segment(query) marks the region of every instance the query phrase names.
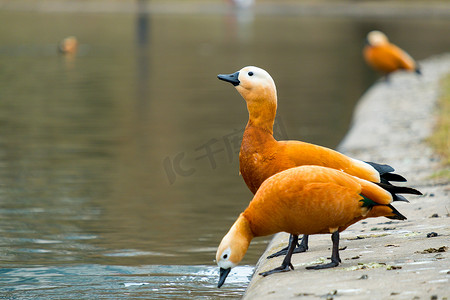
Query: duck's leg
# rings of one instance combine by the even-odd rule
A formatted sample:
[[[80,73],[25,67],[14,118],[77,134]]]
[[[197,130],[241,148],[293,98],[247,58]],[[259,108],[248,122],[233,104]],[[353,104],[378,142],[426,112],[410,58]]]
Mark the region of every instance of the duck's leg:
[[[340,257],[339,256],[339,231],[335,231],[337,232],[332,233],[331,237],[333,244],[331,260],[331,262],[327,264],[321,264],[319,265],[306,267],[306,269],[312,269],[316,270],[320,269],[331,268],[338,266],[341,261]]]
[[[291,262],[291,258],[295,248],[298,243],[298,235],[291,235],[290,243],[288,249],[287,253],[283,261],[281,266],[269,271],[260,273],[260,275],[265,276],[275,273],[282,272],[286,272],[290,270],[291,269],[293,270],[294,268]]]
[[[308,249],[308,235],[303,235],[303,237],[300,244],[296,243],[296,247],[293,252],[294,253],[299,253],[306,252]],[[289,246],[288,246],[273,254],[267,257],[269,259],[283,255],[286,255],[289,248]],[[290,242],[291,242],[292,236],[291,234],[290,238]]]

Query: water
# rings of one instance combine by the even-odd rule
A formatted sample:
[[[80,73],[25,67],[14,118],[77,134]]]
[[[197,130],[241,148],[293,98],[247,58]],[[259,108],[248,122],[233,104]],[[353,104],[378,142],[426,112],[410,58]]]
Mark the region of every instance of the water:
[[[218,274],[217,270],[210,266],[142,266],[138,267],[98,265],[78,265],[74,266],[67,266],[16,268],[5,268],[0,271],[0,284],[6,287],[2,289],[2,299],[57,299],[68,298],[68,294],[73,299],[116,299],[120,297],[138,299],[172,299],[195,298],[213,299],[219,297],[223,299],[234,299],[242,295],[245,289],[241,283],[247,281],[253,270],[251,266],[242,266],[235,268],[224,290],[219,294],[218,290],[212,282],[216,281]]]
[[[216,74],[233,72],[245,65],[258,65],[268,70],[277,82],[279,105],[276,131],[279,138],[299,139],[331,147],[335,147],[348,128],[353,108],[357,100],[378,76],[366,67],[360,55],[365,34],[374,27],[386,31],[393,41],[405,48],[418,60],[450,49],[450,40],[441,38],[449,35],[450,21],[435,19],[358,19],[264,15],[241,19],[231,14],[167,14],[32,12],[25,11],[0,11],[0,204],[0,297],[13,299],[114,298],[125,296],[157,299],[202,298],[209,299],[240,298],[252,273],[252,267],[267,244],[268,239],[255,239],[241,266],[232,273],[223,289],[216,289],[217,271],[213,261],[218,243],[252,196],[238,174],[237,150],[247,115],[244,102],[232,86],[216,79]],[[82,45],[76,57],[61,57],[56,51],[56,43],[68,34],[77,36]],[[214,152],[212,157],[205,156],[208,146]]]

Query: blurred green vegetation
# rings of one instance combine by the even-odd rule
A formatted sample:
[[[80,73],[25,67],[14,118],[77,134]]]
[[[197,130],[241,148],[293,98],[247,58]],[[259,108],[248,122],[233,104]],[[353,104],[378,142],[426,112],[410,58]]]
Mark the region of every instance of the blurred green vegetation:
[[[429,139],[430,143],[436,151],[440,155],[442,156],[442,160],[445,168],[439,172],[436,176],[450,178],[450,117],[450,72],[447,76],[442,79],[441,86],[441,91],[442,93],[438,105],[438,120],[433,134]]]

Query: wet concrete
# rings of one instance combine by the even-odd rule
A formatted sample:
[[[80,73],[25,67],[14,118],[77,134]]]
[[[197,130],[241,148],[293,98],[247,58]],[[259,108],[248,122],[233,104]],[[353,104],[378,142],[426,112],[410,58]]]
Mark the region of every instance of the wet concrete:
[[[258,262],[254,275],[243,299],[340,299],[445,299],[450,297],[450,265],[449,258],[450,244],[450,183],[445,179],[436,179],[432,175],[444,168],[426,142],[436,120],[436,103],[439,96],[439,80],[450,71],[450,55],[446,54],[421,61],[423,76],[400,72],[393,75],[390,82],[380,81],[373,85],[362,98],[356,110],[352,127],[338,149],[355,158],[389,164],[408,179],[407,185],[423,191],[424,196],[409,196],[410,203],[396,203],[395,207],[409,219],[405,221],[392,221],[384,218],[368,219],[352,226],[341,234],[340,252],[342,263],[336,268],[316,271],[306,270],[305,266],[324,262],[331,256],[331,244],[330,235],[310,236],[308,252],[293,255],[294,271],[263,277],[257,274],[281,265],[282,257],[269,260],[265,257],[287,245],[288,235],[284,233],[276,235]]]

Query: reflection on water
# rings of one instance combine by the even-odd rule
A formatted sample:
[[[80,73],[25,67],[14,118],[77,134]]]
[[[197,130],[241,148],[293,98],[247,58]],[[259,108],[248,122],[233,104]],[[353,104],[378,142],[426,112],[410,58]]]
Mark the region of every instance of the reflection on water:
[[[418,59],[450,49],[450,41],[439,37],[449,36],[449,21],[334,19],[256,15],[244,24],[231,15],[220,15],[72,14],[14,12],[0,11],[3,26],[0,33],[0,262],[4,274],[0,278],[0,288],[15,296],[34,297],[41,292],[58,299],[61,292],[97,295],[90,283],[93,279],[101,290],[146,297],[165,286],[184,295],[194,292],[200,295],[223,298],[233,292],[241,294],[251,272],[247,266],[243,276],[231,275],[227,283],[237,280],[228,290],[215,290],[216,273],[213,261],[217,244],[252,196],[238,174],[237,152],[247,116],[244,102],[232,87],[217,80],[216,74],[233,72],[245,65],[258,65],[268,70],[276,80],[279,96],[278,135],[334,147],[346,132],[355,101],[377,77],[361,60],[362,41],[369,30],[379,28]],[[57,56],[56,43],[68,34],[77,36],[81,44],[76,57]],[[267,243],[267,239],[257,239],[250,248],[243,264],[254,264]],[[156,267],[164,278],[159,281],[148,275]],[[161,297],[171,296],[163,289]],[[206,284],[189,285],[198,280]]]

